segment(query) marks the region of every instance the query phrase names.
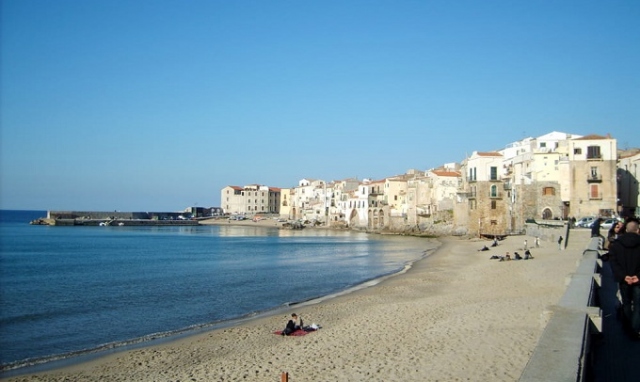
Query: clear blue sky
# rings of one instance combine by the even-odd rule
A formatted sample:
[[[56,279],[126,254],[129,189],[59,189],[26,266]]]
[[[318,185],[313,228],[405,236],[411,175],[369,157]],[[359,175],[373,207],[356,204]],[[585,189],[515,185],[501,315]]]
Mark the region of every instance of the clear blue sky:
[[[579,134],[611,134],[622,147],[640,147],[640,1],[322,1],[2,0],[1,41],[1,209],[78,209],[136,211],[179,210],[191,205],[220,206],[220,189],[227,185],[263,184],[278,187],[293,187],[302,178],[337,180],[351,177],[380,179],[414,168],[424,170],[449,162],[459,162],[474,150],[495,150],[521,138],[557,131]]]

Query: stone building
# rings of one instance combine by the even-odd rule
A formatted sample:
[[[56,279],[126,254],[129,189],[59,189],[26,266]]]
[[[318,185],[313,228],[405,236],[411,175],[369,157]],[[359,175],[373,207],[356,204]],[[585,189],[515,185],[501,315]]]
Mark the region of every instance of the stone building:
[[[507,220],[508,214],[509,196],[505,194],[504,185],[508,178],[503,177],[503,155],[498,152],[474,152],[471,156],[463,161],[461,166],[462,182],[458,191],[459,202],[466,205],[467,214],[464,219],[469,234],[489,236],[500,236],[508,234],[509,225]],[[464,214],[464,208],[458,208],[456,212]],[[456,219],[456,225],[461,225],[460,221]]]
[[[567,154],[568,168],[566,180],[568,184],[568,200],[565,204],[567,210],[565,214],[579,218],[583,216],[598,216],[607,217],[617,215],[617,141],[609,136],[589,135],[584,137],[567,140]]]
[[[279,214],[280,206],[280,188],[266,186],[254,184],[242,187],[236,186],[226,186],[221,191],[221,206],[225,214],[242,215],[271,214]]]
[[[623,217],[634,216],[640,216],[640,200],[638,183],[640,179],[639,167],[640,165],[640,150],[634,150],[620,153],[617,167],[618,197],[619,202],[618,209],[618,214]]]

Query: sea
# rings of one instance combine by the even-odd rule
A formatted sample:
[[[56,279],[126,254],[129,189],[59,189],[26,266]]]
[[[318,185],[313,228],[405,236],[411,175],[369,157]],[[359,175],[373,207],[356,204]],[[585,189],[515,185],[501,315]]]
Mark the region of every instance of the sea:
[[[26,370],[38,371],[124,349],[152,344],[157,341],[231,325],[247,319],[280,311],[295,311],[296,306],[374,283],[381,278],[406,270],[413,262],[426,256],[438,245],[436,241],[424,238],[319,229],[286,230],[275,227],[219,225],[145,227],[31,226],[30,221],[47,216],[45,211],[0,210],[0,371],[3,376]]]

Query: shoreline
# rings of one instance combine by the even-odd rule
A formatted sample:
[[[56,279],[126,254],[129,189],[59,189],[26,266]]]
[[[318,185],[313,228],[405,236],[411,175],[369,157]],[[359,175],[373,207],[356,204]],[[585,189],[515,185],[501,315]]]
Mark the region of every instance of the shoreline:
[[[290,310],[320,303],[364,289],[372,287],[388,279],[404,274],[416,263],[423,260],[438,249],[443,244],[439,241],[431,239],[430,242],[436,246],[420,251],[422,255],[411,261],[405,263],[403,267],[394,271],[382,274],[326,295],[315,296],[307,299],[290,301],[283,304],[262,310],[250,312],[243,315],[218,321],[208,322],[168,331],[151,333],[143,336],[122,341],[101,344],[95,347],[64,354],[60,354],[14,362],[3,365],[6,369],[0,370],[0,380],[4,380],[28,375],[48,373],[73,367],[98,360],[108,356],[135,350],[158,346],[212,331],[238,326],[255,320],[285,313]],[[265,228],[273,228],[269,222],[255,221],[243,221],[233,222],[229,225],[245,226]],[[204,225],[227,225],[227,223],[217,222]],[[327,227],[311,227],[308,229],[332,229]]]
[[[548,319],[548,305],[556,303],[565,289],[563,279],[575,269],[576,261],[585,244],[576,233],[568,251],[559,252],[553,243],[543,242],[543,248],[531,249],[536,259],[528,261],[497,262],[488,259],[491,254],[519,250],[520,238],[509,237],[493,251],[477,252],[488,240],[474,239],[442,238],[442,244],[431,254],[418,260],[408,269],[361,289],[292,306],[264,316],[254,317],[238,324],[187,336],[160,344],[114,353],[86,362],[36,374],[4,378],[11,381],[96,380],[243,380],[276,381],[281,372],[288,372],[293,381],[340,380],[430,380],[435,379],[516,380],[524,368]],[[272,335],[273,331],[283,329],[287,311],[301,314],[307,324],[318,323],[323,329],[303,337],[283,337]]]

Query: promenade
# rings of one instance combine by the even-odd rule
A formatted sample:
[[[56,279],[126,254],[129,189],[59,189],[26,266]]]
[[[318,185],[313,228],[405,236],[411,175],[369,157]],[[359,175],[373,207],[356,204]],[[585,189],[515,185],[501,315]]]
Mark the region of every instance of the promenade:
[[[592,344],[593,364],[592,380],[598,382],[606,382],[610,381],[621,382],[635,382],[640,381],[640,370],[637,365],[640,360],[640,341],[631,339],[624,331],[621,321],[617,314],[618,300],[616,294],[618,288],[613,278],[609,262],[604,262],[601,269],[602,285],[598,292],[603,321],[603,332],[601,336],[596,337]]]
[[[571,231],[571,239],[567,249],[574,251],[583,246],[583,253],[576,270],[570,277],[566,291],[558,304],[551,307],[554,313],[552,318],[546,327],[519,381],[526,382],[560,381],[601,382],[633,382],[640,381],[640,374],[636,365],[640,359],[640,341],[632,339],[626,334],[617,311],[619,304],[617,293],[618,287],[613,278],[609,262],[602,260],[601,255],[605,254],[607,250],[598,250],[598,239],[590,239],[590,231],[577,229]]]

